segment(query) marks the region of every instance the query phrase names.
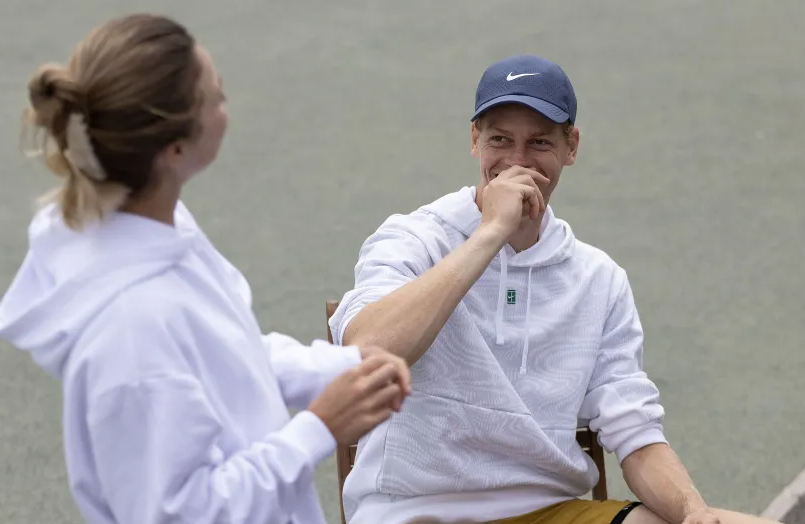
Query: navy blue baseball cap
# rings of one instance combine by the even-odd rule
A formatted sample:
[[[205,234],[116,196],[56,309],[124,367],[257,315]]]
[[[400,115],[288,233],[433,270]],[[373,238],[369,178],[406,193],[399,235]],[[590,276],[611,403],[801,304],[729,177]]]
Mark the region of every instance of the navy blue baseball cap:
[[[533,109],[556,123],[575,123],[577,106],[574,90],[568,77],[558,65],[541,57],[530,55],[521,55],[504,59],[489,66],[483,75],[476,90],[475,111],[471,121],[475,121],[485,111],[500,104],[511,103],[518,103]]]

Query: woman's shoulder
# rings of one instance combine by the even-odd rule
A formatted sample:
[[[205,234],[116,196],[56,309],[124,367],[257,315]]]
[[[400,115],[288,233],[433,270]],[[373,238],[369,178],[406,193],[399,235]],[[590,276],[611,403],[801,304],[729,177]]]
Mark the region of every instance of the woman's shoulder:
[[[104,382],[103,388],[141,381],[145,376],[183,374],[190,371],[183,345],[192,334],[188,332],[188,316],[193,314],[193,298],[183,293],[173,272],[169,271],[131,286],[118,294],[103,307],[87,325],[76,342],[71,359],[73,368],[82,368],[90,374],[87,378],[92,382]]]

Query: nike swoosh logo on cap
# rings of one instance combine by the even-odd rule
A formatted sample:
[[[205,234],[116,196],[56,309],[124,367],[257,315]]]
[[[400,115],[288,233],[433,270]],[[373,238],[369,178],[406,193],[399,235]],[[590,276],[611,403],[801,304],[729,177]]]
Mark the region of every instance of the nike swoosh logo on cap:
[[[510,72],[507,77],[507,81],[511,81],[524,76],[532,76],[539,75],[539,73],[525,73],[514,75]]]

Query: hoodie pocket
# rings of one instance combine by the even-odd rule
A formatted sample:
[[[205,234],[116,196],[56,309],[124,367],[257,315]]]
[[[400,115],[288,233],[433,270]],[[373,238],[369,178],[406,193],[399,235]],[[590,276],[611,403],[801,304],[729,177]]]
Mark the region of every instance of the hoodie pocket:
[[[594,466],[575,441],[575,428],[543,431],[530,415],[478,407],[450,399],[414,391],[406,401],[405,409],[391,418],[387,434],[378,486],[380,492],[394,495],[413,496],[483,490],[528,485],[545,486],[546,492],[580,496],[587,492],[594,481]]]

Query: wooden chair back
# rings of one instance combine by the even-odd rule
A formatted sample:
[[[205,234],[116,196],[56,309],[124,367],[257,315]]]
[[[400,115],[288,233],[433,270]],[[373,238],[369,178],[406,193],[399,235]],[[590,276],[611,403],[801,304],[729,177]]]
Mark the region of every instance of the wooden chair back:
[[[592,500],[607,500],[608,495],[607,490],[604,451],[597,439],[597,434],[586,427],[577,428],[576,438],[579,444],[584,451],[588,453],[596,465],[599,472],[599,480],[592,490]],[[338,477],[342,524],[346,524],[343,505],[343,489],[344,483],[354,464],[357,452],[357,443],[349,445],[338,445],[336,451],[337,473]],[[327,300],[326,305],[327,331],[328,341],[333,344],[333,339],[329,324],[329,320],[339,305],[339,301]]]

